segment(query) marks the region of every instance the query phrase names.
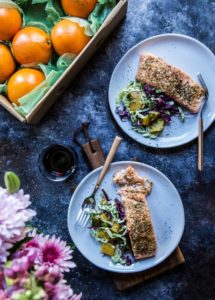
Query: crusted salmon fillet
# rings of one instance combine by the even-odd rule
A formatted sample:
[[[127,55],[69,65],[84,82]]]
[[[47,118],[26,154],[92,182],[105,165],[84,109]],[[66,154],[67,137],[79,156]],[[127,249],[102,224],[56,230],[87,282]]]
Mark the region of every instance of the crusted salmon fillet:
[[[140,259],[151,257],[155,255],[156,251],[156,241],[153,228],[151,221],[149,208],[146,199],[140,202],[133,199],[122,197],[124,198],[123,202],[125,209],[127,225],[128,230],[131,243],[132,250],[135,258]]]
[[[199,111],[204,94],[204,89],[196,82],[189,76],[180,69],[169,64],[162,59],[150,53],[143,53],[140,57],[139,67],[136,76],[136,80],[142,83],[147,84],[160,90],[175,100],[179,104],[187,109],[193,113],[197,113]]]
[[[156,248],[157,246],[154,232],[151,220],[149,208],[145,197],[151,192],[152,186],[151,182],[146,178],[140,177],[130,165],[126,170],[122,170],[116,173],[114,177],[114,182],[120,186],[119,195],[120,193],[125,210],[127,226],[131,243],[132,250],[135,258],[140,259],[154,256],[156,252]]]

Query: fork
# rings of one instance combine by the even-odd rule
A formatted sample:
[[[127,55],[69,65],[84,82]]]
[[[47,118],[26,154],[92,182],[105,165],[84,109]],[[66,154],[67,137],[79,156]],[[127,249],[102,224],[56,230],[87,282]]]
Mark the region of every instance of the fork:
[[[204,98],[202,104],[200,108],[199,120],[198,131],[198,169],[200,172],[203,171],[203,136],[204,132],[203,113],[203,109],[208,99],[209,95],[208,89],[206,84],[201,74],[202,73],[198,73],[197,76],[205,92]]]
[[[105,162],[98,179],[96,183],[95,187],[91,195],[84,200],[79,211],[78,215],[76,219],[76,224],[81,226],[85,227],[90,217],[89,214],[86,213],[86,209],[90,208],[94,208],[96,204],[95,196],[102,181],[108,170],[110,165],[119,146],[123,138],[116,136],[113,143]]]

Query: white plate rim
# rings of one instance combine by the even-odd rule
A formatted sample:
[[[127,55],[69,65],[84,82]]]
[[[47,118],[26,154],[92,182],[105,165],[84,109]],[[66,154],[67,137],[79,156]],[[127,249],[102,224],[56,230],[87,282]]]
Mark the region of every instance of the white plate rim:
[[[159,38],[166,37],[178,37],[190,40],[197,44],[208,52],[208,54],[215,56],[214,54],[208,47],[198,40],[190,36],[176,33],[166,33],[164,34],[156,35],[145,39],[141,41],[128,50],[122,57],[115,66],[110,79],[108,91],[108,98],[109,108],[111,112],[113,117],[117,124],[123,132],[138,143],[151,148],[164,149],[168,149],[180,147],[193,141],[198,137],[198,133],[196,133],[193,137],[186,141],[182,142],[179,144],[167,146],[157,146],[153,144],[145,143],[137,138],[133,136],[128,132],[124,131],[121,125],[120,120],[117,119],[114,108],[112,110],[110,98],[111,83],[115,74],[117,71],[118,67],[127,55],[142,44]],[[215,114],[214,116],[211,120],[207,125],[208,126],[204,126],[204,132],[206,132],[211,125],[212,125],[215,120]]]
[[[184,232],[185,224],[185,215],[183,203],[182,201],[179,193],[174,185],[167,176],[160,171],[158,169],[146,164],[140,162],[128,161],[119,161],[111,164],[111,166],[115,166],[123,164],[124,165],[136,165],[141,167],[145,167],[157,173],[165,179],[170,185],[174,191],[178,196],[178,199],[182,208],[183,218],[181,221],[182,223],[181,232],[177,240],[171,250],[167,253],[160,259],[156,262],[154,263],[152,267],[147,267],[140,270],[128,269],[130,270],[126,269],[124,271],[115,269],[113,271],[112,269],[107,267],[103,267],[100,265],[96,263],[89,258],[85,256],[79,248],[74,242],[72,238],[72,233],[70,228],[71,218],[71,210],[73,202],[79,189],[84,182],[87,181],[90,176],[102,169],[102,167],[100,167],[92,171],[85,176],[78,185],[75,191],[70,200],[67,216],[67,225],[70,236],[75,246],[82,255],[91,263],[99,268],[110,272],[127,274],[132,273],[136,273],[150,269],[154,267],[162,262],[174,252],[182,238]]]

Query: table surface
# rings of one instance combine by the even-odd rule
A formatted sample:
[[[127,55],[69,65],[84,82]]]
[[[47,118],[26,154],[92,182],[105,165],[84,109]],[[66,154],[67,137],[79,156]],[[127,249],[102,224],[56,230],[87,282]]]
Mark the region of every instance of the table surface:
[[[186,259],[186,264],[150,280],[123,293],[117,291],[108,273],[93,266],[74,249],[74,259],[78,267],[68,274],[68,281],[72,286],[75,292],[83,291],[84,299],[90,300],[141,299],[162,299],[166,300],[177,299],[214,299],[215,295],[214,285],[215,271],[215,229],[214,225],[215,215],[214,205],[215,185],[215,157],[214,153],[215,135],[215,128],[213,124],[205,135],[205,169],[201,177],[197,171],[197,141],[171,151],[152,149],[140,145],[130,139],[121,132],[114,121],[109,111],[107,93],[110,76],[119,59],[135,44],[151,36],[164,33],[179,33],[189,35],[199,40],[208,46],[211,50],[215,50],[214,28],[215,0],[198,0],[194,1],[182,0],[130,0],[127,17],[118,27],[73,82],[56,104],[38,126],[30,126],[20,123],[1,107],[0,110],[0,163],[1,167],[0,174],[1,179],[5,170],[14,170],[21,178],[25,191],[31,194],[32,205],[37,211],[37,216],[34,220],[34,225],[47,234],[55,234],[70,242],[67,226],[67,211],[71,195],[71,187],[79,183],[90,170],[81,152],[77,147],[79,155],[79,169],[76,176],[72,182],[62,183],[53,183],[43,178],[40,174],[37,164],[38,155],[42,149],[52,143],[59,143],[72,144],[72,132],[84,121],[91,120],[90,134],[94,137],[99,137],[106,155],[116,134],[123,136],[124,140],[116,156],[115,161],[136,159],[141,162],[146,162],[166,174],[175,185],[181,195],[185,210],[186,224],[181,246]]]

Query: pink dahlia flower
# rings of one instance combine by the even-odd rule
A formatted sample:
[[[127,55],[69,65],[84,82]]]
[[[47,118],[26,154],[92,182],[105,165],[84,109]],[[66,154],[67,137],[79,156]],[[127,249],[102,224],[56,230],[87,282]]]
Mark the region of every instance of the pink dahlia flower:
[[[60,238],[56,238],[55,236],[49,237],[50,236],[45,236],[42,234],[37,235],[33,234],[34,235],[33,239],[29,242],[25,244],[25,248],[30,248],[32,247],[38,249],[38,255],[36,261],[35,259],[35,264],[37,269],[41,267],[41,266],[45,266],[49,268],[53,268],[55,266],[59,267],[60,272],[68,272],[70,268],[74,268],[76,265],[71,261],[72,257],[72,251],[65,241],[60,240]]]
[[[7,190],[0,188],[0,249],[1,247],[0,256],[0,264],[5,263],[7,254],[7,250],[11,248],[14,243],[21,240],[25,237],[26,231],[25,227],[25,223],[31,220],[37,213],[33,210],[27,208],[32,203],[29,201],[30,195],[24,195],[23,189],[13,194],[9,194]]]
[[[12,259],[10,266],[4,270],[7,277],[12,279],[23,278],[28,277],[29,275],[30,268],[34,265],[34,262],[37,256],[37,250],[33,248],[32,249],[28,249],[30,250],[25,252],[27,253],[22,252],[18,252],[16,257],[16,255],[15,254],[13,261]]]
[[[45,290],[47,294],[47,298],[44,300],[80,300],[83,294],[75,295],[69,285],[67,285],[65,280],[61,280],[59,283],[54,285],[49,283],[45,283]]]
[[[44,282],[48,282],[52,284],[56,284],[61,280],[62,276],[60,272],[60,270],[58,266],[49,267],[45,265],[44,265],[40,267],[35,273],[36,278],[40,281]]]

